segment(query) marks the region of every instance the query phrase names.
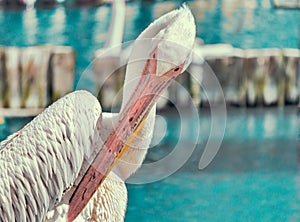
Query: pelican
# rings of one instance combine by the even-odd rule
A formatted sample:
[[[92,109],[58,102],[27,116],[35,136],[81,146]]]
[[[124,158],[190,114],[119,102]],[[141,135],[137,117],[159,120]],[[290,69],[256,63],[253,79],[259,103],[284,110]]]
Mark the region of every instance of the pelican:
[[[195,26],[194,19],[188,7],[184,6],[162,16],[147,27],[139,36],[134,44],[127,68],[123,92],[123,100],[120,114],[102,113],[100,104],[95,96],[86,91],[75,91],[58,100],[42,112],[22,129],[0,143],[0,221],[83,221],[124,221],[127,202],[127,193],[124,181],[140,167],[144,159],[151,140],[155,117],[155,104],[159,96],[168,87],[172,80],[186,69],[191,60],[191,54],[195,37]]]

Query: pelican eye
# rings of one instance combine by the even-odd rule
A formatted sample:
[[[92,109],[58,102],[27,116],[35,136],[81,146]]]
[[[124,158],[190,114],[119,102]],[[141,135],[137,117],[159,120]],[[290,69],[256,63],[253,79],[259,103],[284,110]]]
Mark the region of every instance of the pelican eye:
[[[173,70],[176,72],[179,71],[179,67],[177,67]]]

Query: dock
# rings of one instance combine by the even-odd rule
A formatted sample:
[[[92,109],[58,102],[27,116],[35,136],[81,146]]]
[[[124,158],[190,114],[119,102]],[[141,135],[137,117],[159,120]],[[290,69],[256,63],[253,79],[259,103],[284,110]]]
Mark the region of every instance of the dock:
[[[0,117],[12,117],[34,116],[42,112],[44,108],[66,94],[73,90],[75,65],[75,52],[71,47],[65,46],[42,45],[22,48],[14,47],[1,47],[0,49]]]
[[[281,49],[277,48],[255,49],[239,49],[227,44],[214,44],[212,45],[196,45],[194,49],[194,56],[191,64],[187,71],[188,73],[180,76],[176,79],[177,83],[170,86],[164,97],[166,98],[160,100],[158,107],[163,109],[175,102],[175,106],[186,107],[191,105],[189,101],[193,101],[193,105],[197,107],[202,107],[209,106],[211,102],[216,103],[224,98],[228,106],[248,107],[298,105],[300,93],[300,49]],[[104,110],[117,110],[121,104],[121,99],[120,94],[125,74],[125,68],[113,69],[108,69],[104,77],[103,70],[99,71],[99,67],[113,63],[113,67],[118,67],[118,60],[110,57],[106,63],[102,57],[96,57],[94,68],[95,80],[99,93],[99,99],[102,103]],[[208,86],[204,90],[202,86],[204,82],[207,82],[210,73],[216,76],[222,88],[223,94],[216,94],[216,89]],[[121,61],[126,61],[128,56],[125,48],[121,55]],[[191,100],[187,99],[184,93],[185,89],[192,96]]]

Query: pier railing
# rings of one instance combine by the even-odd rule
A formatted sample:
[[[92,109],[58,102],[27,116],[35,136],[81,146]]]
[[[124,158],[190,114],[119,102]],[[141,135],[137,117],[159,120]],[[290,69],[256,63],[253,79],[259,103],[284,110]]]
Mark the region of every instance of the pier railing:
[[[226,44],[217,44],[215,45],[199,45],[195,48],[195,52],[198,56],[194,58],[192,63],[187,72],[191,72],[194,75],[181,75],[176,79],[177,83],[172,84],[162,99],[158,103],[158,108],[166,108],[171,105],[175,104],[178,106],[189,106],[191,100],[186,99],[186,89],[192,97],[193,102],[197,107],[208,106],[210,102],[215,103],[224,98],[220,95],[209,96],[215,101],[209,101],[206,95],[215,93],[215,89],[209,87],[204,90],[201,86],[200,78],[204,82],[208,75],[212,75],[205,67],[204,63],[208,64],[219,81],[223,91],[225,99],[228,105],[244,107],[249,106],[275,106],[294,105],[298,104],[300,89],[300,49],[239,49]],[[110,58],[106,58],[115,68],[110,70],[116,69],[115,73],[104,73],[101,69],[103,66],[103,58],[96,60],[94,68],[95,80],[98,87],[98,97],[102,104],[104,110],[117,110],[120,106],[122,99],[122,88],[126,67],[118,67],[120,59],[113,56]],[[193,77],[195,74],[200,76],[197,80]],[[203,61],[198,61],[199,57],[205,58]]]
[[[74,51],[71,47],[63,46],[57,46],[46,45],[42,46],[36,46],[24,48],[10,47],[4,47],[0,48],[0,116],[25,116],[36,115],[48,105],[60,97],[73,90],[75,59],[75,55]]]
[[[225,98],[228,105],[244,107],[249,106],[271,106],[298,105],[300,90],[300,49],[239,49],[223,44],[216,45],[198,45],[195,49],[196,56],[187,71],[193,74],[180,75],[158,102],[158,108],[167,108],[173,105],[187,107],[191,105],[191,101],[198,107],[208,106],[211,101],[215,103]],[[44,45],[24,48],[10,47],[0,47],[0,116],[25,116],[36,115],[55,100],[73,90],[75,62],[75,53],[72,47]],[[122,99],[122,89],[126,67],[119,67],[126,59],[126,52],[122,51],[121,56],[115,55],[106,58],[96,59],[94,65],[95,81],[99,99],[104,110],[116,110],[120,107]],[[217,90],[212,87],[202,88],[202,83],[209,75],[216,75],[224,94],[215,94]],[[208,101],[207,94],[214,94],[208,98],[215,100]],[[207,63],[213,72],[206,69]],[[191,95],[192,100],[187,99],[187,95]],[[109,70],[115,70],[112,74]],[[203,58],[200,62],[199,58]],[[195,75],[199,77],[195,79]]]

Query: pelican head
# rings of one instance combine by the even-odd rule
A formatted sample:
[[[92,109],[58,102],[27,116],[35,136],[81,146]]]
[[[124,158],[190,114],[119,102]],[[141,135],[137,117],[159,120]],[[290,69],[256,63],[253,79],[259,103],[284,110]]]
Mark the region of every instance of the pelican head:
[[[195,36],[195,26],[194,19],[189,9],[185,5],[181,8],[173,11],[161,17],[155,21],[141,33],[134,44],[127,69],[125,84],[130,84],[134,83],[135,87],[127,87],[123,94],[123,102],[116,126],[111,131],[106,140],[79,184],[76,189],[70,201],[70,206],[68,214],[68,221],[74,220],[84,207],[132,141],[136,136],[143,125],[149,113],[154,106],[158,98],[178,75],[185,71],[191,60],[191,52],[193,47]]]

